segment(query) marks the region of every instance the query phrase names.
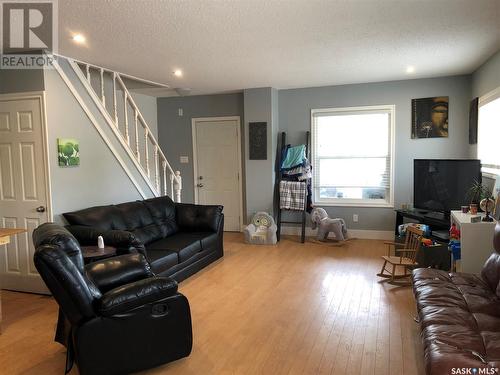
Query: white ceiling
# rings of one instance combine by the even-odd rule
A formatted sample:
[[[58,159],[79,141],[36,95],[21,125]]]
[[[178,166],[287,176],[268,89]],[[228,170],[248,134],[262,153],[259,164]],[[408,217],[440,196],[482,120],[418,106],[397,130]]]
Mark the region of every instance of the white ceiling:
[[[140,0],[59,0],[59,53],[143,78],[177,87],[192,88],[191,94],[227,92],[255,87],[293,88],[440,76],[470,73],[500,48],[500,0],[231,0]],[[82,32],[87,39],[86,46],[75,45],[70,38],[73,32]],[[172,75],[173,69],[182,69],[184,76],[178,79]],[[413,65],[417,72],[411,75],[405,72],[407,65]]]

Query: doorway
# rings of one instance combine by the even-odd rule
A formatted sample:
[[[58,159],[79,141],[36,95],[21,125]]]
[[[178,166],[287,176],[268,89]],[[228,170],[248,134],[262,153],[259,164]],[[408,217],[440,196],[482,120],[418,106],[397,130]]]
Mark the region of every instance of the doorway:
[[[10,243],[0,246],[0,287],[4,289],[40,293],[49,293],[36,269],[33,261],[34,249],[32,238],[33,230],[41,224],[51,220],[50,193],[48,163],[48,150],[44,98],[44,93],[24,93],[22,94],[8,94],[0,95],[0,226],[7,228],[25,228],[27,232],[12,237]]]
[[[240,119],[237,115],[233,117],[192,118],[193,155],[195,204],[224,205],[224,231],[241,231],[242,225],[242,184]]]

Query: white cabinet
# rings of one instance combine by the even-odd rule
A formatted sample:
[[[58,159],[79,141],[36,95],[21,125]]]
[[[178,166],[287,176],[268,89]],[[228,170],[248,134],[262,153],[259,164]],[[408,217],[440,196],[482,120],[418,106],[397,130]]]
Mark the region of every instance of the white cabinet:
[[[468,273],[472,273],[479,274],[485,262],[491,254],[493,250],[493,238],[496,221],[490,222],[483,222],[471,223],[471,214],[465,214],[460,211],[451,211],[451,222],[455,224],[460,231],[461,253],[461,267],[457,267],[457,271]]]

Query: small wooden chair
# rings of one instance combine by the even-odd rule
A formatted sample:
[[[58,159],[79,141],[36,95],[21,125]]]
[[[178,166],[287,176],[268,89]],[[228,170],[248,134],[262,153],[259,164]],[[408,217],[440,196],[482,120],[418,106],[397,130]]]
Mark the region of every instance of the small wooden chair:
[[[397,255],[391,256],[390,253],[386,256],[381,256],[384,261],[381,271],[377,276],[389,279],[389,284],[405,285],[409,285],[409,281],[403,282],[398,280],[404,279],[410,276],[409,270],[418,266],[416,260],[420,247],[423,231],[409,225],[406,230],[406,236],[405,245],[391,242],[385,243],[395,247]],[[403,274],[396,274],[398,267],[403,267]],[[391,265],[390,269],[386,268],[387,264]],[[396,248],[401,245],[403,245],[403,248]]]

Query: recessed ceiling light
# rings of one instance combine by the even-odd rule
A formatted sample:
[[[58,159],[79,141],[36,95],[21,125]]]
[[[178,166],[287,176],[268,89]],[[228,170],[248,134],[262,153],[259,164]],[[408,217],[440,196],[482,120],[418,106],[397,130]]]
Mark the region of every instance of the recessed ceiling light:
[[[177,77],[182,77],[183,74],[181,70],[179,69],[177,69],[173,71],[173,75]]]
[[[82,34],[76,34],[74,35],[73,35],[72,39],[75,43],[80,44],[81,44],[85,43],[86,39]]]
[[[407,66],[406,71],[406,73],[410,74],[415,73],[415,67],[413,66]]]

